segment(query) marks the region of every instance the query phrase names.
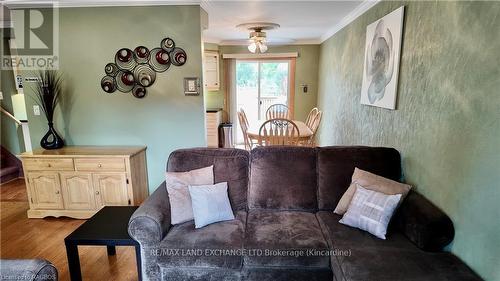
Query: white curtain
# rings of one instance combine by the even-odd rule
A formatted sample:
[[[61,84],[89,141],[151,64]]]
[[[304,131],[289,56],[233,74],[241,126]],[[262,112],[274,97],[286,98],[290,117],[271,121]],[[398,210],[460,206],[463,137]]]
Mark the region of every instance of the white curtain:
[[[236,95],[236,59],[224,59],[225,63],[226,90],[225,101],[225,109],[227,112],[227,117],[229,121],[233,124],[233,143],[236,143],[236,134],[239,129],[238,119],[236,113],[237,115],[238,108],[237,110],[236,100],[237,102]]]

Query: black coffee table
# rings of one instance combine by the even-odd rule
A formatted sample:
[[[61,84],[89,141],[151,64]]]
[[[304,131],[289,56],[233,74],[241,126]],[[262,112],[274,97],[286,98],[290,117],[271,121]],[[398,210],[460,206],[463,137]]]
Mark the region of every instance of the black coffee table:
[[[78,249],[77,245],[100,245],[107,246],[107,251],[108,255],[115,255],[116,251],[115,246],[135,246],[138,275],[138,281],[142,280],[141,271],[141,260],[140,247],[138,243],[130,237],[127,230],[130,217],[138,207],[136,206],[105,206],[72,233],[65,238],[65,242],[71,281],[82,281]]]

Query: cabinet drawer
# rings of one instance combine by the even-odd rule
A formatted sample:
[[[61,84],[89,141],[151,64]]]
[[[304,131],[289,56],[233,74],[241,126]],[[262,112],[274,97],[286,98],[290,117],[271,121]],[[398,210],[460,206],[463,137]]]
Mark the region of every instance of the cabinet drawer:
[[[123,158],[75,158],[75,167],[77,171],[125,171],[125,162]]]
[[[47,170],[45,171],[54,170],[74,170],[73,159],[63,159],[40,158],[36,159],[24,159],[24,165],[26,170],[30,171],[38,171]]]
[[[216,113],[208,113],[206,114],[206,118],[207,122],[214,122],[216,123],[219,119],[220,117],[218,112]]]
[[[217,136],[218,134],[218,130],[214,128],[207,128],[207,135],[213,136]]]
[[[210,147],[218,147],[218,138],[215,136],[208,136],[207,139],[207,146]]]
[[[220,125],[218,124],[217,124],[217,120],[218,122],[217,118],[207,118],[207,122],[205,123],[212,125]]]

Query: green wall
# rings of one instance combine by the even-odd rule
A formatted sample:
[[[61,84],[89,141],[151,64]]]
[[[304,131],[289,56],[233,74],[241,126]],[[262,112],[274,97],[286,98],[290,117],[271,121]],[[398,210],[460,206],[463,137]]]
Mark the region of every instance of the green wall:
[[[268,53],[275,53],[298,52],[300,56],[296,59],[295,92],[295,118],[299,120],[305,120],[310,110],[315,107],[317,102],[319,49],[319,45],[289,45],[285,46],[269,46]],[[221,63],[221,90],[217,92],[209,92],[206,97],[207,102],[207,107],[223,107],[224,97],[224,88],[225,84],[223,70],[223,66]],[[216,50],[217,46],[220,54],[225,54],[249,53],[247,46],[219,46],[212,44],[205,44],[205,50]],[[301,84],[308,84],[308,93],[303,93]]]
[[[65,102],[61,108],[61,114],[57,114],[56,127],[68,145],[147,145],[147,160],[150,192],[154,190],[163,181],[166,162],[170,152],[178,148],[202,146],[206,146],[203,96],[185,96],[183,89],[183,77],[202,77],[201,51],[202,52],[200,17],[201,10],[199,6],[153,6],[144,7],[60,8],[60,71],[64,74],[65,93]],[[104,67],[106,63],[114,61],[115,52],[122,47],[133,48],[142,44],[151,49],[159,46],[161,40],[167,36],[173,38],[177,46],[182,47],[188,54],[187,63],[180,67],[171,66],[166,72],[157,73],[155,84],[147,89],[148,95],[142,99],[135,98],[129,93],[117,92],[108,95],[100,88],[100,81],[104,74]],[[27,97],[28,114],[33,145],[39,147],[39,141],[47,129],[45,116],[34,116],[32,109],[33,102]],[[30,90],[25,90],[26,95],[30,94]]]
[[[487,280],[500,280],[500,207],[499,171],[500,123],[500,38],[498,31],[500,24],[500,2],[397,2],[389,1],[380,3],[323,43],[320,50],[319,85],[318,104],[325,114],[320,130],[319,141],[321,145],[351,145],[355,144],[396,147],[401,153],[406,180],[448,214],[454,222],[456,233],[454,241],[448,248],[462,259]],[[397,106],[397,111],[361,105],[360,100],[364,54],[366,26],[403,5],[406,7]]]
[[[0,123],[1,139],[1,145],[13,154],[18,155],[23,150],[24,150],[22,138],[22,132],[21,127],[19,127],[10,119],[3,114],[0,114],[1,124]],[[0,72],[0,88],[3,95],[3,99],[0,103],[3,108],[13,114],[13,108],[11,98],[11,96],[17,92],[15,86],[14,76],[12,71],[2,69]],[[4,30],[0,28],[0,38],[4,53],[8,56],[10,55],[8,41],[4,39]],[[0,60],[2,59],[3,53],[0,56]]]

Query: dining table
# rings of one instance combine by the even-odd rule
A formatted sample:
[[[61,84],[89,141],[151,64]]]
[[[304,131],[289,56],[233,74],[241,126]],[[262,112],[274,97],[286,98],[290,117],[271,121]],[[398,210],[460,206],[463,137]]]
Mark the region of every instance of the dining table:
[[[299,140],[304,141],[308,140],[313,134],[312,130],[302,121],[298,120],[292,120],[297,126],[298,127],[299,135]],[[248,136],[252,139],[257,140],[259,139],[259,131],[263,123],[267,121],[268,120],[258,120],[258,122],[254,122],[250,123],[247,132]]]

